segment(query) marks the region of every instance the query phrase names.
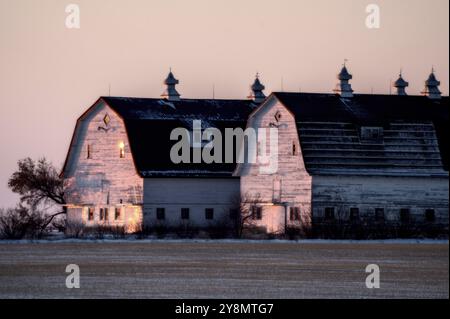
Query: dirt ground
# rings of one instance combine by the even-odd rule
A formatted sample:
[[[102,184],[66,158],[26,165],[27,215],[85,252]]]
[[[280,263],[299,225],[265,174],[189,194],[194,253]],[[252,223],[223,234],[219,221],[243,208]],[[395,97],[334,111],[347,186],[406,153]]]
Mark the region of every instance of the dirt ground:
[[[204,242],[200,243],[160,242],[145,243],[136,241],[116,243],[18,243],[10,244],[0,243],[0,298],[224,298],[228,299],[241,298],[449,298],[449,244],[375,243],[252,243]],[[381,289],[367,289],[365,283],[367,274],[364,270],[368,264],[377,264],[380,268]],[[80,289],[69,289],[65,287],[66,276],[65,269],[68,264],[77,264],[80,268]]]

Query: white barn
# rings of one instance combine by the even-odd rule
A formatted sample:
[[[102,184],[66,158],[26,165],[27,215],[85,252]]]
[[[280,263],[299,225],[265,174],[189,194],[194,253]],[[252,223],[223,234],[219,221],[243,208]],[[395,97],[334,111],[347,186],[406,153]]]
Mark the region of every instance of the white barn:
[[[124,225],[129,232],[154,225],[209,227],[226,222],[236,214],[235,198],[259,198],[253,209],[254,223],[273,233],[283,233],[289,225],[313,226],[315,219],[347,219],[364,218],[396,222],[408,221],[448,223],[448,138],[445,133],[449,123],[448,97],[441,97],[434,74],[427,80],[424,96],[407,96],[405,89],[408,83],[401,78],[395,83],[397,95],[374,95],[354,94],[349,83],[351,77],[345,66],[338,76],[339,81],[334,94],[296,93],[273,93],[265,99],[264,86],[256,79],[250,96],[247,100],[181,99],[174,86],[178,83],[171,72],[165,82],[167,88],[161,99],[102,97],[78,119],[63,171],[68,187],[68,221],[90,226],[99,225]],[[212,127],[223,133],[226,128],[276,128],[279,142],[277,152],[278,170],[268,174],[261,172],[261,163],[174,163],[170,157],[171,147],[177,142],[170,139],[171,131],[180,126],[192,132],[193,120],[201,120],[204,127]],[[192,143],[192,150],[206,146]]]

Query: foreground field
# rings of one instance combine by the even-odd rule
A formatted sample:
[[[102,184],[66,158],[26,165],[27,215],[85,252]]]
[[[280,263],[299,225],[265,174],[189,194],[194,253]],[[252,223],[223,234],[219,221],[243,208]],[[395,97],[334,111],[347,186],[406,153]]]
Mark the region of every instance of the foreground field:
[[[0,298],[449,298],[449,247],[447,243],[433,244],[391,243],[387,244],[365,243],[279,243],[275,242],[251,243],[206,242],[196,243],[166,242],[94,243],[82,243],[0,244]],[[365,267],[369,264],[378,264],[381,270],[381,289],[367,289],[365,283],[366,276]],[[65,269],[68,264],[79,264],[81,275],[81,289],[69,289],[65,287],[66,276]]]

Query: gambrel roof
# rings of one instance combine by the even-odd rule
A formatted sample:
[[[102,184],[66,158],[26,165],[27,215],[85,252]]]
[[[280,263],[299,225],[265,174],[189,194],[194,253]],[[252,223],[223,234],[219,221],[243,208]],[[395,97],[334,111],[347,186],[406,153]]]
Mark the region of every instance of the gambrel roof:
[[[342,98],[338,95],[330,94],[290,93],[272,93],[295,117],[306,168],[310,174],[334,174],[416,176],[448,176],[448,152],[449,142],[447,134],[449,122],[449,100],[447,96],[437,100],[421,96],[373,95],[356,94],[351,98]],[[366,140],[364,134],[369,130],[378,128],[382,135],[375,140]]]
[[[448,176],[448,153],[449,143],[447,131],[449,123],[449,112],[448,97],[433,100],[422,96],[366,95],[355,94],[354,97],[346,99],[334,94],[296,93],[271,93],[277,99],[295,116],[303,156],[307,171],[312,175],[323,174],[381,175],[394,176]],[[232,177],[237,164],[215,163],[190,163],[174,164],[170,158],[170,151],[175,141],[170,141],[170,134],[176,127],[182,127],[192,130],[192,120],[202,120],[202,128],[211,127],[218,128],[223,134],[226,128],[245,128],[250,115],[259,106],[249,100],[183,99],[179,101],[169,101],[162,99],[115,97],[101,97],[97,103],[104,102],[114,110],[124,121],[136,170],[143,177]],[[364,140],[362,135],[364,128],[382,128],[382,136],[376,141]],[[80,121],[89,111],[88,109],[78,120],[77,127]]]

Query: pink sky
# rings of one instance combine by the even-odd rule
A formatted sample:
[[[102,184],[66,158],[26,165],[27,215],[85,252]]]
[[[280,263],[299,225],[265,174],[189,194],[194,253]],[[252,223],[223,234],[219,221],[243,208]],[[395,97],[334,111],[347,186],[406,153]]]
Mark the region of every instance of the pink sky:
[[[183,97],[211,98],[214,83],[216,98],[245,98],[256,71],[260,72],[267,93],[280,90],[282,77],[285,91],[331,92],[336,82],[335,78],[344,58],[349,59],[349,69],[354,77],[352,82],[355,93],[389,93],[389,81],[395,79],[402,66],[405,79],[410,82],[409,94],[419,94],[433,64],[444,94],[448,95],[449,71],[449,0],[269,0],[23,0],[0,0],[0,144],[3,148],[0,160],[0,207],[13,206],[18,198],[8,190],[6,183],[20,158],[45,156],[60,168],[63,163],[77,117],[101,95],[107,95],[110,82],[113,96],[159,97],[163,90],[162,82],[171,66],[180,83],[179,90]],[[67,29],[65,8],[69,3],[79,4],[81,11],[81,29]],[[367,29],[365,7],[370,3],[379,4],[381,11],[381,29]]]

